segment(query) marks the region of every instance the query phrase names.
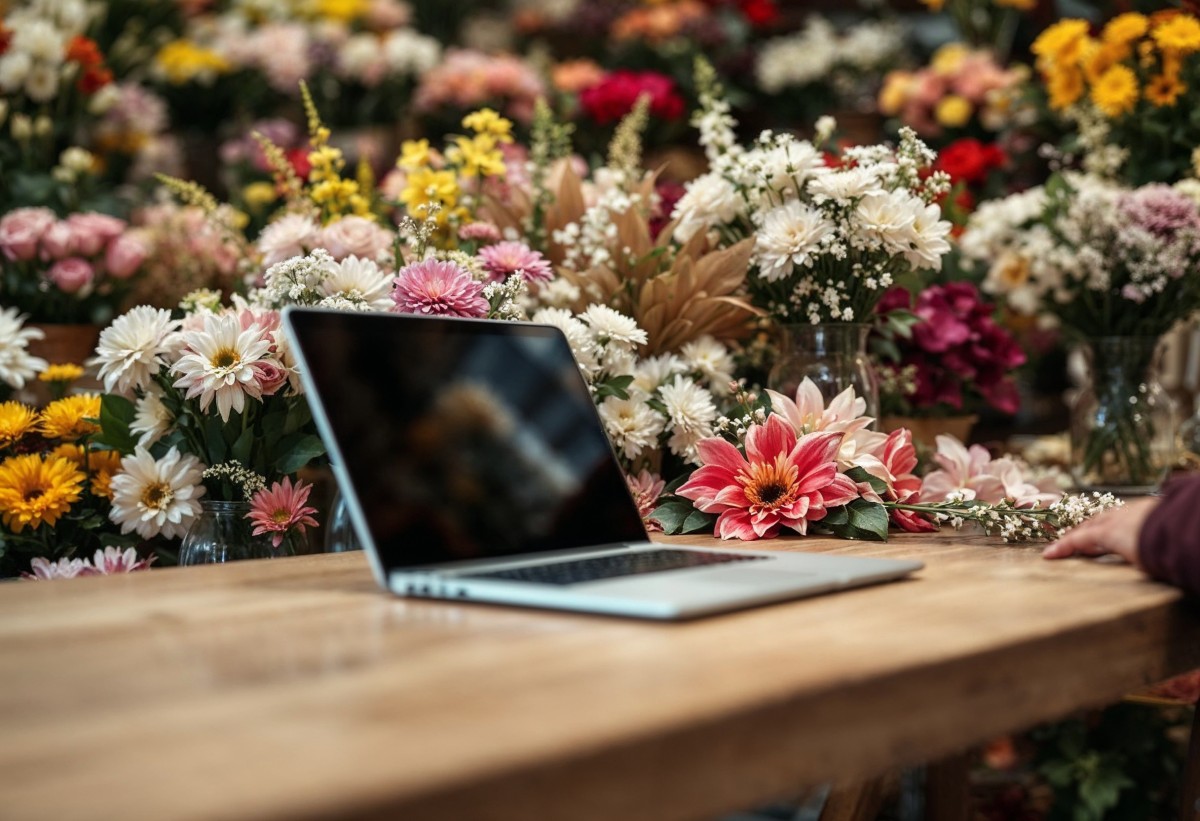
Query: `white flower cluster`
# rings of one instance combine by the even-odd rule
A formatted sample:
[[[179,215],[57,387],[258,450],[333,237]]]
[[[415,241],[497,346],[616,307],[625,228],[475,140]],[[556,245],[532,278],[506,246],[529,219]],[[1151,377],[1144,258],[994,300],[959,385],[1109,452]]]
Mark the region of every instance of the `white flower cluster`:
[[[551,238],[556,244],[563,246],[565,252],[561,267],[569,271],[584,271],[614,263],[611,248],[618,237],[618,229],[613,217],[626,213],[632,209],[648,206],[640,195],[628,192],[618,186],[593,189],[598,201],[586,209],[578,222],[569,223],[554,232]]]
[[[48,365],[46,361],[28,353],[28,342],[44,338],[44,333],[39,329],[24,326],[25,315],[19,315],[16,307],[0,308],[0,385],[15,389],[23,388],[26,381],[31,379]]]
[[[684,345],[678,354],[663,354],[639,360],[635,349],[647,341],[645,333],[633,320],[605,306],[594,304],[576,316],[564,309],[542,308],[531,320],[562,328],[596,399],[600,416],[612,443],[631,473],[648,461],[664,446],[686,462],[696,464],[696,443],[714,433],[718,412],[714,397],[728,394],[734,365],[730,352],[718,341],[705,335]]]
[[[324,307],[355,311],[386,311],[394,305],[391,296],[393,275],[371,260],[350,256],[337,263],[325,249],[317,249],[308,255],[294,257],[267,268],[264,286],[249,293],[249,304],[262,308],[277,309],[290,304]]]
[[[3,22],[12,33],[8,46],[0,60],[0,90],[6,95],[23,95],[35,103],[44,104],[54,99],[62,86],[74,79],[67,72],[77,67],[65,62],[68,43],[73,36],[83,33],[89,23],[92,12],[82,0],[31,0],[11,12]]]
[[[978,524],[987,535],[998,536],[1006,543],[1017,543],[1055,539],[1071,528],[1109,509],[1124,504],[1111,494],[1084,494],[1064,495],[1048,507],[1017,507],[1007,500],[992,503],[952,497],[936,505],[927,505],[936,521],[958,529],[970,522]]]
[[[786,90],[822,82],[830,82],[836,90],[852,95],[856,90],[857,80],[865,75],[878,74],[897,61],[906,47],[903,27],[891,22],[867,21],[840,33],[828,19],[813,14],[803,29],[794,34],[769,41],[760,50],[756,66],[756,77],[760,88],[770,94],[777,94]]]

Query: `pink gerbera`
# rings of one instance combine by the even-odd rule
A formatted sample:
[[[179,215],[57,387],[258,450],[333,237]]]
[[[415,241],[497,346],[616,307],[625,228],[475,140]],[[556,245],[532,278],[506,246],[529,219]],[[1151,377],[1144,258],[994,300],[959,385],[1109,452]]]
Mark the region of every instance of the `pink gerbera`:
[[[271,532],[273,546],[278,548],[287,534],[294,526],[303,535],[306,526],[317,527],[317,522],[312,516],[317,509],[306,506],[312,486],[298,481],[294,486],[287,476],[282,482],[275,483],[270,488],[258,491],[251,500],[251,511],[246,515],[254,526],[252,533],[256,536]]]
[[[418,314],[480,318],[486,316],[490,306],[482,293],[483,285],[471,278],[469,273],[454,263],[430,259],[406,266],[399,271],[392,296],[398,312]]]
[[[702,465],[676,493],[692,500],[699,511],[720,513],[715,534],[724,539],[735,538],[750,540],[774,537],[783,526],[805,535],[808,522],[823,519],[829,509],[844,505],[859,497],[858,489],[850,478],[838,472],[837,455],[843,436],[841,432],[816,432],[797,437],[793,426],[773,413],[764,425],[752,426],[746,437],[745,456],[723,438],[710,438],[700,441],[697,446]]]
[[[526,282],[547,282],[553,278],[553,270],[548,260],[539,252],[532,249],[522,242],[506,241],[479,250],[478,254],[492,281],[506,281],[512,274],[519,273]]]

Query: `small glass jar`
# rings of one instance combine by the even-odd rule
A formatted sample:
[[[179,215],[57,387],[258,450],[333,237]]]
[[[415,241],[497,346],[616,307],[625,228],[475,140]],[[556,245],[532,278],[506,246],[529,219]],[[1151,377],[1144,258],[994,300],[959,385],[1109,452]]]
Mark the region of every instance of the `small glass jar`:
[[[294,530],[285,535],[278,547],[272,544],[272,534],[252,535],[253,525],[247,518],[250,508],[249,502],[238,502],[203,500],[201,504],[201,511],[183,538],[179,554],[179,565],[184,566],[219,563],[248,559],[274,558],[296,554],[298,531]]]

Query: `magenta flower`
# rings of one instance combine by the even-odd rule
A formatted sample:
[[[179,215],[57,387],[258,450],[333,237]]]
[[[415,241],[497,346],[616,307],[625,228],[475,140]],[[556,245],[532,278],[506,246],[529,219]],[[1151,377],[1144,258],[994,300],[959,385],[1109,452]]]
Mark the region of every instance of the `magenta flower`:
[[[392,294],[397,312],[418,314],[482,318],[488,313],[489,305],[482,293],[483,285],[471,278],[469,273],[454,263],[430,259],[406,266],[400,270],[394,282],[395,286]]]
[[[745,456],[723,438],[702,439],[697,446],[702,465],[676,493],[692,501],[700,511],[719,513],[715,534],[724,539],[754,540],[775,537],[783,526],[805,535],[808,522],[822,520],[830,508],[844,505],[859,497],[859,491],[852,479],[838,472],[836,461],[843,434],[838,432],[816,432],[797,437],[792,425],[773,413],[764,425],[752,425],[746,437]]]
[[[306,506],[312,486],[299,481],[294,486],[289,477],[285,477],[282,482],[275,483],[270,488],[258,491],[251,500],[251,509],[247,517],[255,527],[252,532],[255,536],[272,533],[272,546],[278,548],[289,531],[294,527],[303,535],[306,526],[316,527],[318,523],[312,516],[317,509]]]
[[[478,255],[490,277],[491,281],[504,282],[513,274],[519,273],[526,282],[547,282],[553,278],[553,271],[550,263],[541,253],[530,248],[522,242],[506,241],[479,250]]]

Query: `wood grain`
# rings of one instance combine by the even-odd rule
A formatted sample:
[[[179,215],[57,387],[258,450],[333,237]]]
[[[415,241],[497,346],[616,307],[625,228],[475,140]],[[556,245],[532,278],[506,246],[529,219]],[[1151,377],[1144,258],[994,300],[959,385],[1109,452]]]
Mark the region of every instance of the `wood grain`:
[[[828,779],[843,782],[951,754],[998,734],[1117,699],[1123,692],[1200,664],[1200,618],[1175,590],[1146,581],[1132,568],[1085,562],[1044,562],[1033,549],[1002,547],[982,537],[902,536],[883,546],[821,539],[774,541],[764,547],[922,559],[928,566],[912,580],[676,625],[511,608],[397,599],[377,591],[361,554],[319,556],[0,587],[0,815],[7,819],[79,818],[280,819],[367,817],[418,819],[693,819],[743,807]],[[713,545],[709,538],[676,538],[663,541]]]

